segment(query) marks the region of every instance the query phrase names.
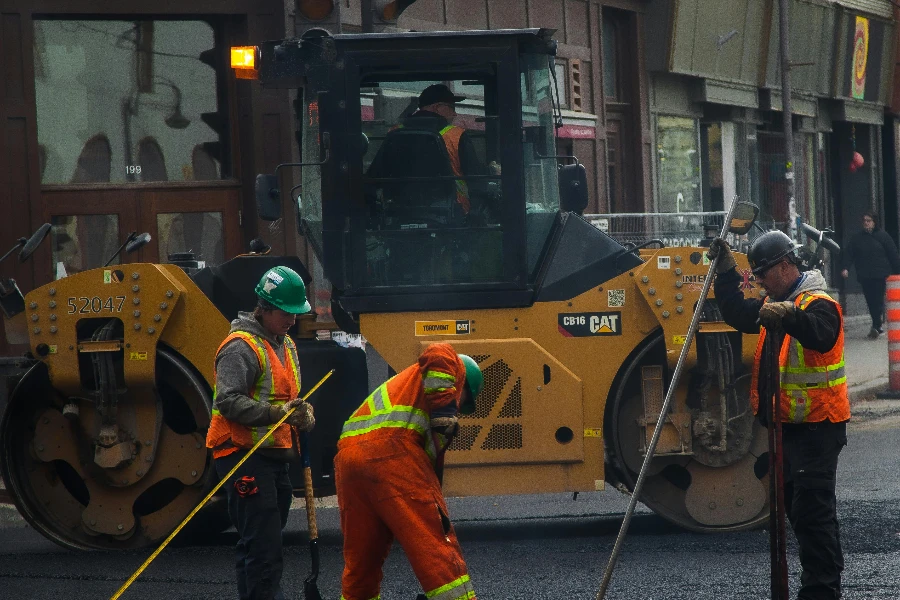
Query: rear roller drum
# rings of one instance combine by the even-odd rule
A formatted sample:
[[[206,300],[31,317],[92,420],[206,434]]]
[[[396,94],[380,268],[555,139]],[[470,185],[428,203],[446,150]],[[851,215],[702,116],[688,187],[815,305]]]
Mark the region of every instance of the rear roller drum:
[[[133,549],[157,544],[163,540],[203,498],[215,481],[215,471],[205,446],[205,434],[210,422],[211,394],[204,380],[176,353],[160,348],[156,358],[156,390],[133,390],[119,399],[116,418],[123,443],[99,452],[90,432],[98,430],[95,403],[84,399],[64,397],[52,387],[45,364],[37,364],[23,377],[11,398],[0,429],[2,444],[0,469],[20,513],[36,530],[60,545],[73,549]],[[215,518],[219,530],[227,526],[225,519]]]
[[[748,414],[732,419],[729,429],[731,450],[716,453],[703,446],[703,426],[698,426],[697,411],[693,410],[689,423],[676,423],[689,431],[693,447],[682,454],[669,453],[655,456],[649,467],[640,500],[657,514],[686,529],[704,532],[737,531],[757,527],[765,522],[768,514],[767,439],[765,430]],[[641,350],[624,373],[623,382],[607,409],[608,466],[629,490],[633,490],[645,455],[647,429],[642,424],[645,413],[641,382],[641,366],[662,363],[665,359],[663,339],[661,335]],[[738,380],[737,384],[744,383],[740,401],[746,403],[747,381]],[[650,420],[655,423],[656,415]]]

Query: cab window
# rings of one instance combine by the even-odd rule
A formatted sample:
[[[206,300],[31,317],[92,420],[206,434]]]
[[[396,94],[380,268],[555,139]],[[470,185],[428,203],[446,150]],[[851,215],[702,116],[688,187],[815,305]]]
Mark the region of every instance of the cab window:
[[[374,73],[362,79],[360,87],[362,126],[368,145],[363,158],[363,190],[366,213],[365,246],[366,258],[365,287],[441,285],[502,281],[504,223],[501,211],[502,174],[494,74],[486,71],[465,73],[406,73],[401,77]]]

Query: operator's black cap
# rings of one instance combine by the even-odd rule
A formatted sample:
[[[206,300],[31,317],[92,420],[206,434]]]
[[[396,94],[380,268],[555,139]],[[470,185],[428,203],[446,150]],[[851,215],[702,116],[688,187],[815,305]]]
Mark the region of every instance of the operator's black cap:
[[[448,103],[454,103],[462,101],[465,97],[454,95],[446,85],[442,84],[435,84],[426,88],[420,95],[418,101],[419,109],[437,103],[445,102]]]

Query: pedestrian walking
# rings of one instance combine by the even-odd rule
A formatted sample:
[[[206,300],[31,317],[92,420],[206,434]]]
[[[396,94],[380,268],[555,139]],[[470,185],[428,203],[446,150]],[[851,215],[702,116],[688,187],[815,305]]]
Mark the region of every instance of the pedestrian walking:
[[[878,226],[878,216],[871,211],[863,214],[863,230],[853,235],[843,252],[843,269],[841,273],[844,279],[849,278],[849,268],[853,266],[864,295],[873,324],[868,335],[869,339],[875,339],[884,332],[882,327],[885,306],[884,301],[887,276],[900,273],[900,255],[892,238]]]
[[[280,584],[282,573],[282,530],[287,522],[293,489],[289,477],[289,461],[298,456],[297,431],[311,431],[315,421],[311,405],[299,399],[301,380],[296,346],[287,334],[299,315],[310,311],[303,281],[295,271],[279,265],[266,272],[256,287],[257,305],[253,313],[241,312],[231,325],[231,331],[217,350],[213,415],[207,437],[207,447],[212,449],[217,474],[223,478],[287,411],[299,407],[240,468],[225,485],[229,516],[240,537],[236,549],[236,574],[240,600],[284,600]]]
[[[415,363],[391,378],[372,393],[344,425],[335,460],[335,475],[342,532],[345,565],[342,580],[342,600],[370,600],[380,597],[383,564],[395,537],[403,548],[426,597],[444,600],[474,600],[475,595],[441,489],[440,472],[444,453],[458,430],[458,415],[474,412],[475,400],[483,385],[483,376],[477,363],[469,356],[457,354],[448,343],[428,345]]]
[[[785,510],[797,538],[802,571],[797,600],[837,600],[841,595],[841,573],[844,567],[836,508],[835,486],[838,457],[846,442],[846,423],[850,417],[844,362],[844,331],[841,307],[824,290],[826,283],[818,269],[802,273],[798,269],[797,245],[785,234],[776,231],[763,234],[754,241],[748,255],[752,272],[768,294],[765,299],[745,299],[740,287],[742,279],[728,244],[718,237],[710,246],[711,258],[720,254],[714,291],[725,322],[740,332],[759,335],[752,372],[750,399],[754,412],[765,426],[771,426],[774,401],[779,402],[783,423],[784,488]],[[780,374],[779,390],[767,389],[770,378],[760,368],[769,352],[777,351]],[[783,340],[777,349],[769,346],[780,336]]]

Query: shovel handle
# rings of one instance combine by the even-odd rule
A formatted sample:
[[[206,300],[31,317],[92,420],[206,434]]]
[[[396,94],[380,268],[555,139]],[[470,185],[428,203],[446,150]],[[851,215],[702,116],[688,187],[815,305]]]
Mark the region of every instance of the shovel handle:
[[[304,467],[304,475],[305,497],[308,527],[310,540],[314,540],[318,539],[318,531],[315,510],[315,504],[311,470],[309,467]]]

